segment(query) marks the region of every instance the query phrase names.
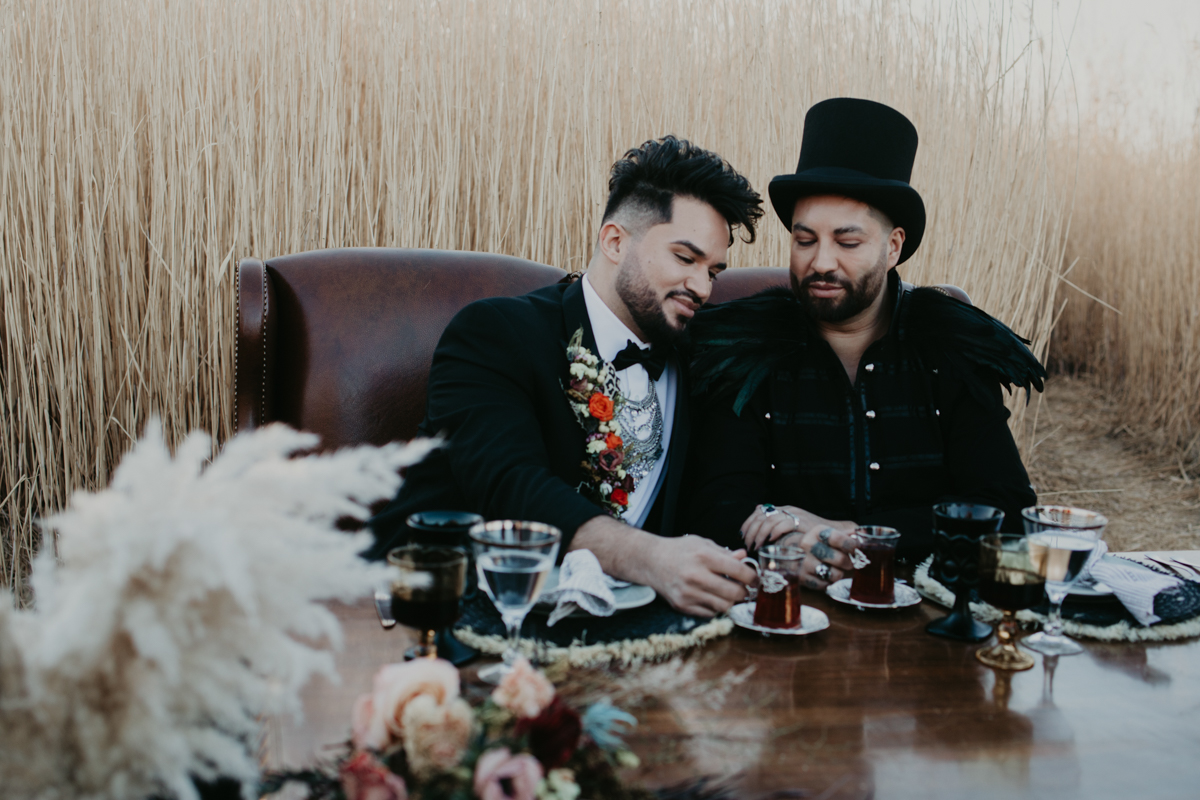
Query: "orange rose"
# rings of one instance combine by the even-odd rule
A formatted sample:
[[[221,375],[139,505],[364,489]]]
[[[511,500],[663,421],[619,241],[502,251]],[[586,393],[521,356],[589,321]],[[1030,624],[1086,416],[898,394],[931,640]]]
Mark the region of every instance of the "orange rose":
[[[608,397],[596,391],[589,399],[589,411],[592,417],[604,422],[610,421],[613,416],[613,401]]]
[[[610,498],[613,502],[623,507],[628,505],[628,496],[625,490],[616,487],[611,493]]]
[[[623,441],[621,437],[614,433],[609,433],[606,437],[605,442],[607,449],[619,450],[623,445]]]

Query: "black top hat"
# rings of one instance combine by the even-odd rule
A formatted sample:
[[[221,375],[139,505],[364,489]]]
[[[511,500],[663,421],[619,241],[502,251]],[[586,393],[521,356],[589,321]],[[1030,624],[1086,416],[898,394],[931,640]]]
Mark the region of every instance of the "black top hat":
[[[925,225],[925,209],[920,196],[909,184],[918,143],[917,130],[904,115],[886,105],[862,99],[832,98],[813,105],[806,115],[799,161],[796,173],[776,176],[769,185],[769,194],[775,211],[790,231],[795,202],[802,197],[820,194],[830,194],[850,197],[877,208],[906,232],[899,262],[907,260],[921,243]]]

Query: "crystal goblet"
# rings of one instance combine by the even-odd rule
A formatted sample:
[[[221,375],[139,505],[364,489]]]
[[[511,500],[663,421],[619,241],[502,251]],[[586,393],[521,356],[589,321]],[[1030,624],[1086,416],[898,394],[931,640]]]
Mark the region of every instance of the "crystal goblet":
[[[543,523],[505,520],[477,524],[470,531],[479,583],[500,613],[507,630],[508,642],[502,662],[479,671],[479,679],[496,684],[511,670],[518,657],[519,632],[524,619],[536,601],[555,562],[561,538],[560,529]]]
[[[1081,579],[1083,569],[1102,536],[1107,523],[1106,517],[1093,511],[1065,506],[1034,506],[1023,510],[1022,515],[1026,532],[1030,538],[1031,553],[1036,565],[1046,581],[1046,594],[1050,602],[1049,616],[1043,630],[1026,638],[1023,644],[1030,649],[1049,655],[1075,655],[1084,649],[1062,633],[1063,627],[1061,612],[1063,602],[1073,586]]]

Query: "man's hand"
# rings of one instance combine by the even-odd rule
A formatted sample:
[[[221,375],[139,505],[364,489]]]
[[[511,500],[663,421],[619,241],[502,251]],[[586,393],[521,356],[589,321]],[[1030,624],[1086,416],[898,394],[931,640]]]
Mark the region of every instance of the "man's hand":
[[[780,544],[789,544],[801,547],[807,555],[801,566],[801,584],[808,588],[822,592],[828,585],[849,575],[854,569],[849,555],[859,546],[851,534],[857,526],[853,521],[831,521],[793,506],[760,506],[747,518],[742,527],[743,538],[748,548],[755,549],[767,543],[782,540]]]
[[[678,538],[662,537],[633,528],[606,517],[595,517],[579,528],[571,544],[571,549],[589,549],[595,554],[605,572],[617,578],[651,586],[675,608],[683,613],[707,617],[727,611],[733,605],[746,599],[746,586],[754,584],[757,578],[755,571],[739,560],[746,555],[744,550],[731,552],[705,538],[691,535]]]

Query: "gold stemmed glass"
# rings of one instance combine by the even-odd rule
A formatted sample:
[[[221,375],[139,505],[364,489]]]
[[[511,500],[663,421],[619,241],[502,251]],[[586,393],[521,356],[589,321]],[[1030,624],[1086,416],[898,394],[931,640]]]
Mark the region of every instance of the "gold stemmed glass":
[[[421,631],[420,642],[404,654],[407,659],[420,657],[437,658],[435,638],[438,631],[453,626],[460,614],[460,600],[464,592],[466,578],[467,554],[455,548],[420,545],[408,545],[390,551],[386,560],[398,570],[391,584],[391,600],[392,616],[396,622]]]
[[[996,630],[998,644],[976,650],[976,658],[987,666],[1009,670],[1023,670],[1031,668],[1036,662],[1034,658],[1016,647],[1015,639],[1017,628],[1014,611],[1032,607],[1041,601],[1046,580],[1038,571],[1030,556],[1028,539],[1023,535],[1007,534],[989,534],[980,539],[979,578],[979,592],[982,599],[1003,612],[1003,618]]]

